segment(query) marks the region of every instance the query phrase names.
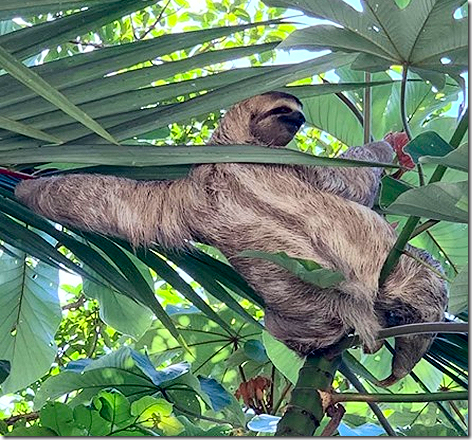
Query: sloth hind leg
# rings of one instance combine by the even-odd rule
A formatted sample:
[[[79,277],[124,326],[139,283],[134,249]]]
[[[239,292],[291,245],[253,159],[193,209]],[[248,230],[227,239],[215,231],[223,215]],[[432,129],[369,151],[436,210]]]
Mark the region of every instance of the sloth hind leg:
[[[306,306],[302,314],[288,316],[286,312],[279,312],[268,306],[266,310],[265,324],[270,333],[300,354],[306,355],[314,351],[328,347],[336,343],[345,335],[354,331],[359,335],[364,345],[372,349],[377,345],[376,338],[380,326],[372,305],[367,301],[355,298],[335,290],[326,290],[313,295],[305,302]]]

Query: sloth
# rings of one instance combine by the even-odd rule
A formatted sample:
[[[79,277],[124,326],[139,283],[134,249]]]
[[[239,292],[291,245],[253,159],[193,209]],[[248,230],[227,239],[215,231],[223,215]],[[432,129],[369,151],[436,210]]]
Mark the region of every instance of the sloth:
[[[416,257],[403,255],[383,286],[378,286],[381,268],[396,240],[395,230],[372,209],[383,169],[374,167],[350,168],[237,163],[195,165],[187,177],[173,181],[137,181],[119,177],[88,174],[64,175],[23,181],[16,188],[17,198],[38,213],[60,223],[128,240],[134,247],[147,246],[154,242],[171,249],[190,248],[193,241],[219,247],[235,268],[265,300],[265,325],[269,332],[301,355],[306,355],[333,345],[347,334],[354,332],[358,334],[367,352],[373,352],[382,346],[376,339],[379,329],[404,324],[443,320],[447,297],[444,281],[419,260],[441,271],[441,266],[426,252],[409,246],[408,251]],[[305,121],[300,100],[288,93],[269,92],[242,101],[228,110],[210,139],[210,145],[249,144],[278,148],[286,146]],[[243,250],[256,250],[271,253],[284,251],[291,257],[313,260],[325,268],[341,272],[345,279],[333,287],[323,288],[304,282],[283,268],[265,260],[239,256]],[[407,375],[428,349],[434,335],[396,337],[391,375],[382,383],[388,385]],[[342,156],[368,161],[391,162],[393,154],[391,146],[382,141],[348,149]]]

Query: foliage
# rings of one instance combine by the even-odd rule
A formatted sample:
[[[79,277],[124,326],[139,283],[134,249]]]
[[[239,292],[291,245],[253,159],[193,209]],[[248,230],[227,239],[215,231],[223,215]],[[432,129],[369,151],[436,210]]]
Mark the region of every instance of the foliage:
[[[362,1],[361,12],[343,1],[265,0],[265,4],[240,0],[200,1],[172,0],[156,3],[145,0],[47,0],[19,2],[8,0],[0,4],[0,91],[0,163],[10,171],[39,175],[69,172],[97,172],[141,179],[174,179],[185,175],[192,164],[230,161],[340,166],[358,166],[362,164],[333,157],[348,146],[383,138],[388,132],[406,130],[413,137],[404,150],[416,165],[407,173],[387,166],[376,208],[402,232],[413,224],[408,215],[418,216],[410,243],[425,249],[441,261],[450,284],[449,320],[468,321],[467,280],[467,186],[468,158],[463,118],[459,125],[455,117],[462,115],[464,78],[459,74],[467,69],[467,12],[461,0]],[[292,391],[298,380],[305,382],[303,360],[263,330],[263,302],[217,249],[196,243],[194,252],[172,252],[159,248],[135,250],[122,241],[58,227],[16,202],[11,193],[18,179],[3,173],[0,177],[0,327],[4,336],[0,340],[0,433],[8,435],[159,435],[204,436],[274,433],[285,407],[300,390]],[[273,89],[287,91],[302,99],[308,124],[285,151],[248,146],[204,147],[223,109],[244,98]],[[345,403],[346,413],[337,429],[340,435],[381,435],[385,430],[402,435],[463,435],[467,430],[467,401],[442,402]],[[441,333],[413,373],[388,389],[393,395],[467,389],[468,352],[466,335]],[[391,359],[388,344],[373,356],[354,348],[344,351],[340,372],[335,372],[332,387],[337,392],[382,393],[377,379],[388,375]],[[340,274],[326,272],[313,262],[291,258],[282,249],[276,254],[257,255],[285,267],[307,281],[332,285]],[[311,20],[308,28],[297,24],[299,10]],[[297,62],[296,48],[309,49],[307,60]],[[317,405],[311,393],[301,400]],[[329,425],[326,416],[321,422],[320,431]],[[292,49],[292,60],[281,49]],[[320,56],[321,49],[331,49],[330,54]]]

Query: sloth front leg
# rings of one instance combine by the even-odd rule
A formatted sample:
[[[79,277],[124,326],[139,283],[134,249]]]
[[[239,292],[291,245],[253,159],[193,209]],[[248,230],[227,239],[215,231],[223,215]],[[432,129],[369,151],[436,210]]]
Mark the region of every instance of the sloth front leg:
[[[167,247],[185,247],[185,240],[192,238],[191,220],[194,216],[195,210],[192,203],[199,198],[201,204],[204,198],[198,196],[197,190],[192,183],[184,179],[174,182],[138,181],[110,176],[87,174],[75,174],[27,180],[20,183],[14,192],[17,198],[36,212],[62,224],[125,239],[135,246],[148,245],[154,240]]]
[[[372,207],[374,203],[379,188],[381,176],[383,172],[383,168],[375,167],[300,167],[303,178],[316,188],[342,197],[368,207]],[[362,147],[351,147],[339,157],[373,162],[391,163],[393,158],[393,150],[389,143],[383,141],[366,144]]]

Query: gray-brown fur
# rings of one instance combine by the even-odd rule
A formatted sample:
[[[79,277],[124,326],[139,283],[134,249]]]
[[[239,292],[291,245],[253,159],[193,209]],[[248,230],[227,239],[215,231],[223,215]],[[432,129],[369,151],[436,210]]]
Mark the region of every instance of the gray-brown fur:
[[[37,212],[61,223],[127,239],[135,246],[157,242],[169,247],[188,246],[191,239],[219,247],[234,266],[263,297],[267,305],[264,323],[272,334],[302,354],[331,345],[348,332],[356,331],[368,349],[374,350],[378,345],[375,340],[379,328],[404,323],[443,320],[447,298],[444,283],[432,271],[405,255],[380,291],[378,281],[381,268],[396,239],[396,234],[387,222],[370,209],[379,186],[380,168],[331,168],[227,163],[195,166],[187,178],[170,182],[140,182],[117,177],[79,174],[24,181],[16,188],[17,197]],[[256,144],[281,148],[288,143],[303,122],[300,103],[289,94],[267,93],[241,102],[228,111],[209,143],[216,144]],[[305,283],[278,266],[259,259],[240,258],[237,254],[246,249],[274,252],[286,251],[290,256],[314,260],[324,267],[342,272],[346,279],[335,288],[324,289]],[[413,336],[408,338],[397,338],[390,383],[406,375],[421,358],[432,340],[432,336]],[[392,160],[392,148],[383,141],[348,150],[345,156],[387,162]],[[427,253],[413,248],[409,251],[433,265],[439,266]]]

